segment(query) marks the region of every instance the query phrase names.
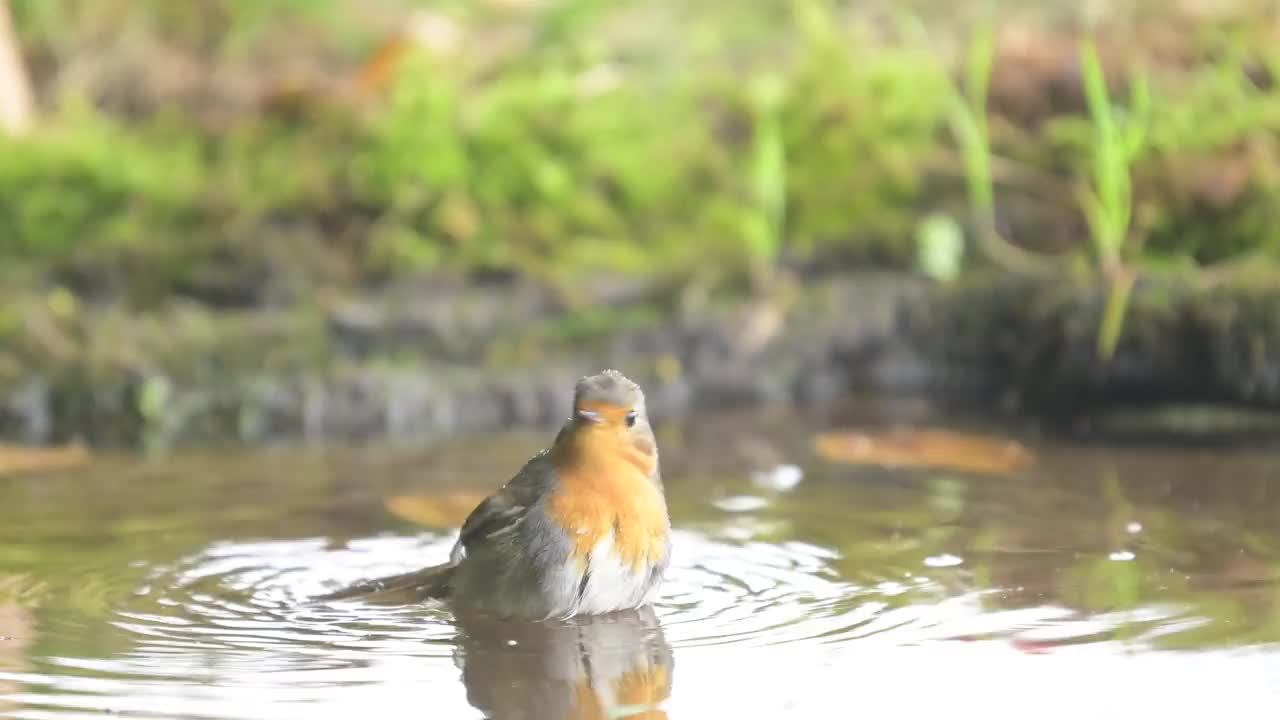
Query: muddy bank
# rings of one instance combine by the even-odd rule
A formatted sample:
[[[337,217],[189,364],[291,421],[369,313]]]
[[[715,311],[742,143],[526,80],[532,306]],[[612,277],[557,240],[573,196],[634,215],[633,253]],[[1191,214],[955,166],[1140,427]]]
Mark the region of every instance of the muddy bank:
[[[1022,414],[1054,420],[1104,417],[1099,410],[1159,409],[1174,404],[1217,404],[1239,409],[1280,409],[1280,288],[1268,280],[1209,286],[1173,277],[1140,281],[1118,351],[1110,362],[1100,361],[1093,348],[1104,293],[1090,282],[1033,283],[1009,278],[977,278],[943,289],[897,273],[866,273],[823,278],[779,300],[675,302],[657,290],[570,309],[535,287],[517,283],[476,287],[408,286],[358,298],[322,300],[310,309],[263,309],[232,313],[182,305],[136,317],[117,309],[54,312],[46,301],[27,306],[22,326],[7,338],[0,368],[0,430],[5,438],[36,443],[81,439],[96,444],[161,446],[196,443],[347,440],[414,441],[434,436],[515,426],[549,427],[567,414],[567,388],[582,374],[604,366],[619,367],[645,384],[654,415],[665,418],[699,410],[781,404],[809,407],[833,404],[859,392],[919,397],[979,414]],[[1139,416],[1137,428],[1168,415]]]
[[[1273,277],[1218,284],[1177,276],[1141,278],[1136,286],[1117,351],[1110,361],[1100,360],[1095,349],[1098,324],[1106,298],[1105,289],[1093,281],[1045,283],[1007,278],[970,281],[961,287],[932,294],[931,301],[910,307],[902,330],[910,345],[944,378],[950,368],[1016,407],[1039,412],[1069,413],[1105,405],[1143,405],[1163,403],[1221,403],[1259,408],[1280,407],[1280,286]]]
[[[645,384],[654,415],[676,416],[690,409],[814,402],[835,398],[850,387],[852,370],[867,365],[863,358],[893,334],[897,310],[920,287],[891,275],[832,279],[798,294],[791,305],[710,301],[672,305],[650,293],[569,309],[540,289],[519,283],[477,287],[404,286],[380,294],[322,302],[311,308],[216,313],[192,304],[132,318],[119,310],[85,311],[59,319],[40,302],[29,306],[22,331],[6,340],[0,427],[5,437],[31,442],[59,442],[79,438],[95,444],[151,444],[309,440],[398,440],[514,426],[550,426],[568,415],[568,390],[580,375],[606,366],[620,368]]]

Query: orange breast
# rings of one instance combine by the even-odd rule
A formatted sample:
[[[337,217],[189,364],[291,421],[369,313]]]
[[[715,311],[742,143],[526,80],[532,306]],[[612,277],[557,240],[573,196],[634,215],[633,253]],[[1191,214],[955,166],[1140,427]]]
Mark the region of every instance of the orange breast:
[[[671,678],[665,667],[641,667],[628,670],[610,683],[618,706],[630,708],[648,708],[636,714],[628,714],[627,718],[634,720],[659,720],[667,718],[667,713],[656,707],[669,698],[671,689]],[[590,720],[610,718],[610,708],[604,707],[600,693],[592,687],[590,678],[583,678],[576,687],[574,709],[570,717],[575,719]]]
[[[650,478],[656,462],[652,456],[633,446],[629,441],[600,433],[587,432],[571,440],[553,456],[560,487],[549,505],[549,512],[570,534],[575,558],[584,564],[596,544],[612,533],[614,546],[621,560],[638,571],[664,560],[668,530],[667,513],[664,498]]]

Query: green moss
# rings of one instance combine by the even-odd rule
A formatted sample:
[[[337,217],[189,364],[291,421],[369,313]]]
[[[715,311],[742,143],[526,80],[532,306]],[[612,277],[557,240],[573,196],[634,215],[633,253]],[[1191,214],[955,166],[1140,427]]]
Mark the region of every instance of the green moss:
[[[106,290],[148,303],[182,294],[222,305],[256,302],[268,294],[307,297],[318,285],[362,283],[425,270],[522,273],[571,293],[604,272],[741,286],[764,266],[801,260],[841,265],[913,265],[915,227],[929,210],[960,216],[967,204],[957,141],[945,131],[950,93],[944,42],[922,43],[827,0],[802,0],[778,5],[669,7],[578,0],[518,12],[447,5],[473,53],[421,53],[403,62],[388,95],[354,101],[321,88],[290,103],[260,103],[209,122],[196,99],[162,112],[92,109],[74,98],[48,98],[54,108],[31,138],[0,141],[0,268],[84,290]],[[1274,257],[1280,96],[1274,86],[1277,55],[1246,23],[1229,17],[1184,40],[1189,66],[1151,68],[1153,106],[1146,142],[1134,163],[1133,242],[1141,261],[1211,263],[1251,254]],[[270,62],[272,44],[306,30],[310,63],[354,75],[381,31],[347,0],[269,3],[217,0],[188,6],[149,0],[108,12],[80,0],[14,0],[17,22],[33,58],[93,57],[81,38],[128,29],[139,37],[163,38],[207,71],[246,72],[235,63],[262,55],[268,87],[292,87],[289,67]],[[1038,229],[1017,243],[1038,250],[1057,242],[1038,228],[1078,222],[1065,250],[1089,253],[1076,186],[1089,174],[1094,141],[1083,106],[1055,108],[1035,126],[1011,133],[1004,118],[990,118],[995,207],[970,209]],[[1023,175],[1052,178],[1048,195],[1018,182]],[[89,93],[100,108],[112,108],[109,88]]]

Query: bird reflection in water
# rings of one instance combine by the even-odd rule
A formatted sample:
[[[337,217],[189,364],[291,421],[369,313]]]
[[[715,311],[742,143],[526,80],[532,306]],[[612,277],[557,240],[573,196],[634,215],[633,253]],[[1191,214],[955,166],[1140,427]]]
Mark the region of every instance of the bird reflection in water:
[[[670,694],[673,675],[673,656],[651,607],[632,611],[560,621],[534,622],[459,618],[460,635],[456,659],[460,664],[469,702],[492,720],[620,718],[656,720],[668,717],[660,707]]]

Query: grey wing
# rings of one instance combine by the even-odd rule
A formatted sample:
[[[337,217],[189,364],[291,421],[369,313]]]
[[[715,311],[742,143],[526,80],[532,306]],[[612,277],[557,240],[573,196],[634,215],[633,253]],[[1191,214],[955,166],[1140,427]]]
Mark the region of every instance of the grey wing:
[[[512,531],[517,527],[542,494],[553,475],[548,454],[544,451],[530,460],[513,479],[478,505],[467,518],[462,527],[460,536],[451,553],[451,564],[456,564],[474,547]]]

